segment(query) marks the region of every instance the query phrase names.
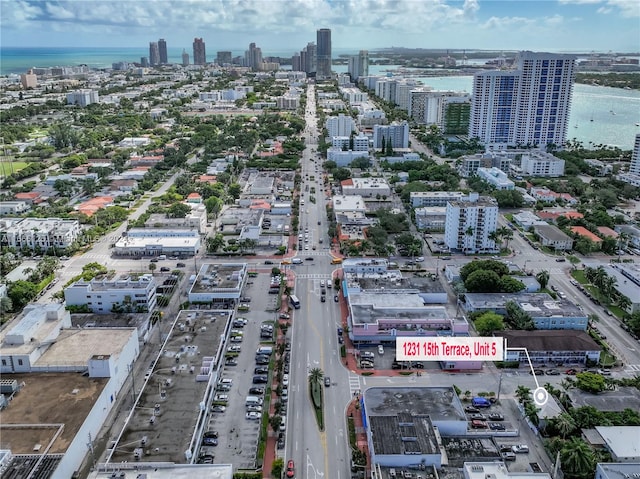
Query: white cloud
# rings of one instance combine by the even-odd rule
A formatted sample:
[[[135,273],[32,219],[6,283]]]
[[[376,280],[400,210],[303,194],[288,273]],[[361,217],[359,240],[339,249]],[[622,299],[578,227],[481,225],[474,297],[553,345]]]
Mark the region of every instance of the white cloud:
[[[559,0],[560,5],[561,4],[596,4],[601,3],[605,0]]]
[[[612,12],[612,9],[604,6],[601,7],[597,9],[597,13],[602,14],[608,14]]]
[[[640,3],[636,0],[608,0],[607,3],[608,6],[617,7],[621,12],[624,17],[629,17],[633,18],[636,17],[640,17]]]
[[[558,14],[557,14],[550,17],[546,17],[545,19],[545,23],[549,26],[553,26],[554,27],[560,25],[564,22],[564,17]]]

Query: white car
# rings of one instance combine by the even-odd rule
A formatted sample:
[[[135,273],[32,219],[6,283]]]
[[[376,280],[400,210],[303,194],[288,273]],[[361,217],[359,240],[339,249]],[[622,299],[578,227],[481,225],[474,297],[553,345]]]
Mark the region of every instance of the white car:
[[[414,260],[417,262],[423,262],[425,260],[424,257],[420,256],[421,257],[418,257]]]
[[[383,345],[379,345],[378,348],[378,354],[380,355],[384,355],[384,349]]]
[[[247,412],[245,417],[249,420],[259,420],[261,416],[262,415],[258,412],[252,411],[248,412]]]
[[[218,394],[214,396],[214,401],[219,402],[228,402],[229,396],[226,394]]]
[[[518,444],[520,445],[516,445],[512,446],[512,451],[515,453],[527,453],[529,452],[529,448],[527,445],[523,444]]]
[[[283,387],[288,387],[289,381],[289,376],[288,374],[284,374],[282,379],[282,383]]]

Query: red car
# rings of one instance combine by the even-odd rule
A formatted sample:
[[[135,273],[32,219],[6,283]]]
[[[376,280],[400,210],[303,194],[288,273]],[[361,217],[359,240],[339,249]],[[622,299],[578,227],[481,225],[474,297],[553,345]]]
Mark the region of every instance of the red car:
[[[293,460],[289,460],[287,463],[286,476],[288,478],[294,478],[295,476],[295,469],[294,462]]]

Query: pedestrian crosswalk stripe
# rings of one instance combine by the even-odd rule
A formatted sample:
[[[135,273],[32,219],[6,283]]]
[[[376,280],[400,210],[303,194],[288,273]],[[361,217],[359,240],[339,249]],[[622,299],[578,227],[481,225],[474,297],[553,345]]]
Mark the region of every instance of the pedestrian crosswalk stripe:
[[[349,386],[350,392],[352,396],[356,393],[360,393],[361,389],[360,376],[353,374],[349,373]]]
[[[628,365],[625,367],[625,371],[628,372],[640,372],[640,365],[632,364],[633,365]]]

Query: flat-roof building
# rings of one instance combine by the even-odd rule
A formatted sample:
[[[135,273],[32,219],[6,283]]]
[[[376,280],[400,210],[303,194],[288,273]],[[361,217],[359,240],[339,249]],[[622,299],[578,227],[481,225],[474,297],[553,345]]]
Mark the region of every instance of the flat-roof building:
[[[364,200],[361,196],[357,195],[352,195],[348,196],[344,195],[334,195],[332,198],[334,212],[337,214],[353,212],[359,212],[366,213],[366,208]]]
[[[128,231],[127,234],[116,241],[113,251],[115,255],[140,257],[141,256],[156,256],[163,254],[182,256],[195,256],[201,245],[201,238],[198,230],[182,229],[135,228]]]
[[[72,220],[56,218],[24,218],[4,228],[0,232],[2,244],[19,249],[38,249],[46,251],[52,248],[69,248],[78,237],[81,230],[78,220]]]
[[[485,181],[498,190],[513,190],[515,187],[515,183],[509,179],[507,174],[503,171],[498,168],[494,167],[488,168],[481,167],[477,169],[476,174],[477,176]]]
[[[471,193],[469,196],[460,191],[452,191],[448,192],[444,191],[429,191],[425,192],[410,192],[410,202],[412,207],[433,207],[437,206],[442,207],[446,207],[447,203],[451,201],[460,201],[466,198],[470,198],[472,194],[475,198],[479,197],[477,193]]]
[[[124,275],[116,279],[94,279],[90,281],[80,280],[65,288],[64,292],[66,304],[70,306],[84,306],[93,313],[104,314],[114,312],[150,312],[154,310],[157,301],[156,292],[157,284],[152,274],[145,274],[136,277]]]
[[[503,461],[497,461],[493,462],[465,462],[463,466],[463,475],[464,479],[545,479],[552,479],[551,475],[547,473],[527,472],[510,472]]]
[[[558,251],[562,251],[571,250],[573,246],[573,239],[560,230],[559,228],[553,225],[546,225],[533,225],[534,231],[539,238],[543,246],[547,246]]]
[[[528,357],[535,363],[576,364],[574,363],[585,364],[588,360],[596,364],[600,358],[601,348],[585,331],[565,330],[536,330],[532,331],[504,331],[499,334],[507,340],[507,349],[505,355],[505,361],[516,361],[527,363],[527,356],[524,351],[525,347],[528,352]]]
[[[391,189],[385,178],[375,177],[371,177],[367,178],[353,178],[343,181],[341,184],[343,194],[349,196],[358,195],[364,198],[370,198],[389,197],[391,194]]]
[[[635,463],[598,463],[597,466],[594,479],[615,479],[635,477],[640,469],[640,461]]]
[[[632,463],[640,463],[640,426],[595,426],[596,430],[604,440],[605,446],[611,455],[613,462]],[[638,470],[640,474],[640,467]]]
[[[235,304],[241,295],[242,288],[246,279],[247,269],[247,263],[206,263],[201,266],[195,281],[191,287],[188,294],[190,303],[220,303]]]

